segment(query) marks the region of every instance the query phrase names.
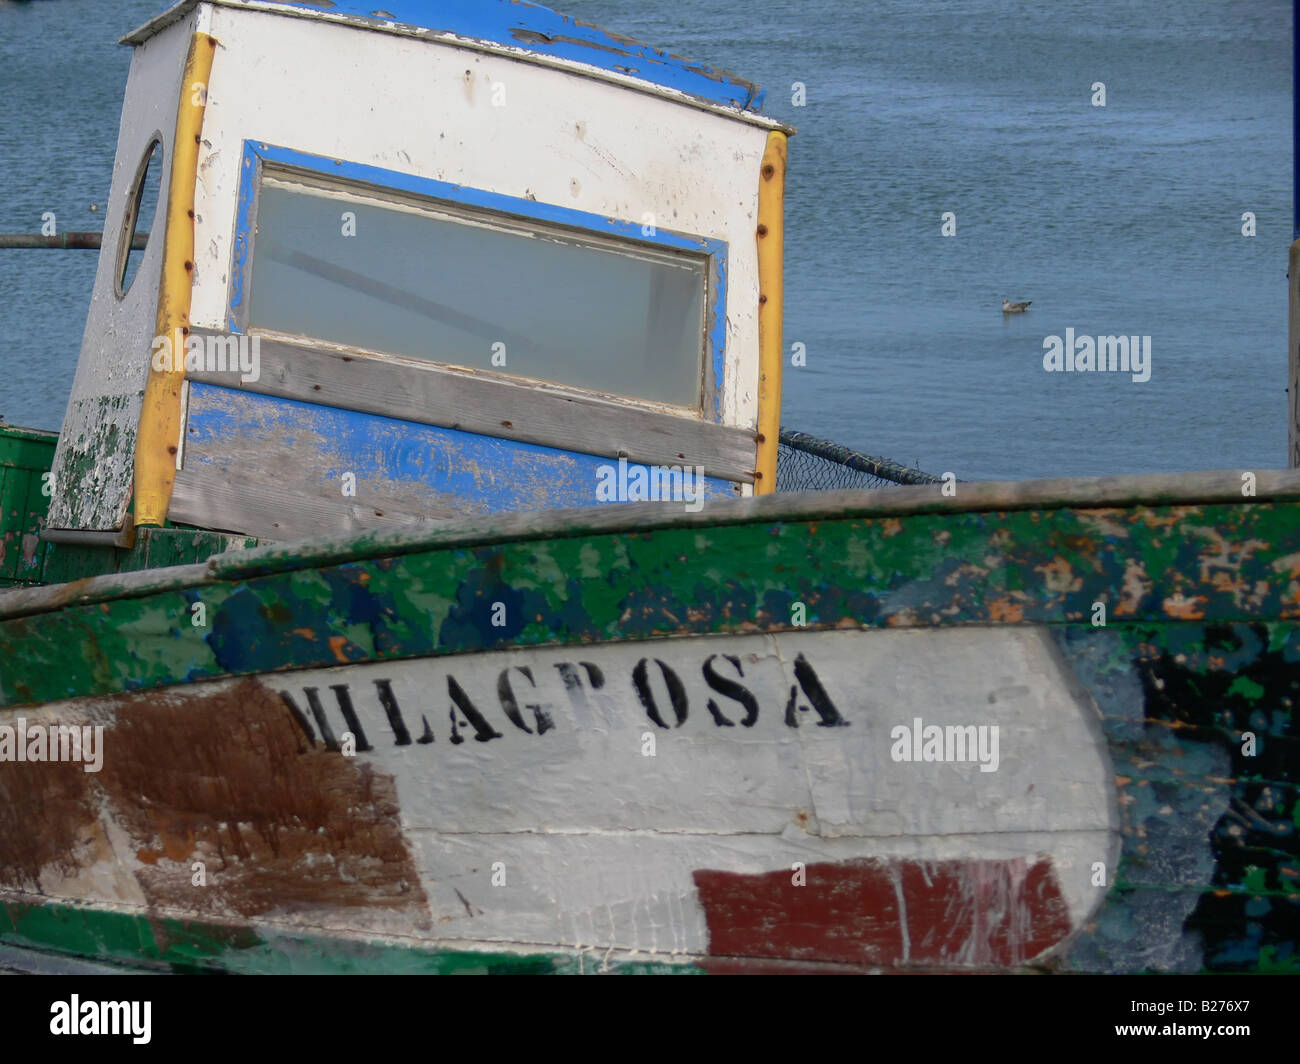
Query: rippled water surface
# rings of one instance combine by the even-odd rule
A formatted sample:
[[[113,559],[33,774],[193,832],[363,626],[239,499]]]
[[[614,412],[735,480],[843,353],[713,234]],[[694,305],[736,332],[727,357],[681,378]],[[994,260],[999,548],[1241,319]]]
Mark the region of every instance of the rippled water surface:
[[[795,124],[787,207],[786,341],[805,344],[809,364],[786,373],[785,424],[934,471],[981,479],[1285,465],[1286,255],[1291,236],[1290,5],[1284,0],[1136,0],[1125,2],[1009,0],[749,0],[570,0],[561,10],[756,80],[768,88],[767,112]],[[55,210],[62,229],[99,229],[109,186],[129,50],[113,42],[165,6],[161,0],[0,0],[0,231],[37,231],[43,211]],[[74,372],[95,265],[94,252],[0,252],[0,412],[16,423],[58,428]],[[1047,374],[1042,367],[1044,337],[1068,329],[1079,335],[1150,335],[1153,373],[1145,384],[1118,374]],[[1034,301],[1028,315],[1003,318],[1002,296]],[[945,211],[956,214],[957,236],[939,235]],[[1240,235],[1245,210],[1256,215],[1257,237]],[[1106,86],[1107,107],[1091,107],[1092,84]],[[793,83],[806,86],[806,106],[792,106]]]

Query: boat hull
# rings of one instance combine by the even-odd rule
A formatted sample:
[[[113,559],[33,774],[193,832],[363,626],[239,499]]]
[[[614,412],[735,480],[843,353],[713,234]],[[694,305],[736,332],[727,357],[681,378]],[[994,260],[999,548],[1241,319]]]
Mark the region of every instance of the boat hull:
[[[97,733],[102,764],[32,759],[0,763],[0,939],[105,960],[258,971],[1265,970],[1295,967],[1293,703],[1300,690],[1299,571],[1295,502],[838,514],[825,502],[748,503],[732,517],[563,516],[559,527],[330,544],[227,555],[202,566],[117,577],[38,612],[33,590],[11,599],[0,633],[27,653],[5,677],[3,726]],[[60,645],[60,671],[39,666]]]

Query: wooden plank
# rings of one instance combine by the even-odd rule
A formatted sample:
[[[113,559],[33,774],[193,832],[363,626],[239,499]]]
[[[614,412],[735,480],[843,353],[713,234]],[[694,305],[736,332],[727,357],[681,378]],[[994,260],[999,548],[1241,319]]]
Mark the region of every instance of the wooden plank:
[[[246,474],[228,476],[212,466],[196,465],[177,472],[169,514],[171,521],[252,536],[260,540],[283,541],[312,534],[353,535],[378,528],[407,529],[418,526],[428,527],[464,511],[451,503],[430,502],[423,513],[401,508],[397,502],[385,502],[372,494],[361,499],[344,498],[323,489],[313,494],[306,490],[287,491],[284,481],[269,475]]]
[[[670,528],[703,529],[709,526],[857,520],[934,513],[1084,510],[1207,503],[1238,504],[1239,521],[1258,508],[1277,512],[1274,520],[1288,522],[1300,496],[1300,471],[1263,471],[1258,474],[1257,497],[1242,500],[1237,473],[1160,474],[1109,478],[959,485],[959,497],[941,497],[939,485],[876,490],[782,494],[730,501],[707,502],[699,513],[684,512],[676,505],[633,503],[580,509],[474,517],[353,533],[332,533],[324,528],[310,540],[291,544],[273,543],[214,557],[201,566],[97,578],[75,586],[75,602],[101,602],[122,595],[145,595],[148,591],[239,579],[258,574],[422,553],[446,547],[468,548],[512,541],[557,540],[591,534],[628,532],[645,533]],[[67,587],[47,587],[0,592],[0,619],[57,609],[67,602]],[[239,480],[226,487],[233,494],[243,482]]]
[[[66,562],[68,568],[79,568],[85,570],[85,579],[73,575],[63,582],[41,586],[18,587],[0,592],[0,619],[58,610],[67,606],[108,600],[124,596],[137,597],[155,590],[160,591],[214,582],[205,564],[123,572],[106,572],[103,560],[95,555],[109,550],[115,556],[112,565],[116,565],[118,552],[110,548],[87,548],[65,547],[54,543],[50,566],[58,556],[60,567],[65,564],[65,555],[75,556]]]
[[[649,531],[670,527],[706,527],[719,524],[904,516],[921,513],[1078,509],[1212,503],[1260,503],[1300,499],[1300,471],[1259,471],[1254,499],[1241,497],[1242,477],[1236,472],[1136,475],[1101,478],[1068,478],[1020,482],[960,483],[957,496],[943,496],[941,484],[878,489],[775,494],[734,500],[709,500],[698,513],[683,512],[680,506],[646,503],[495,515],[487,523],[481,518],[460,518],[421,529],[377,531],[363,538],[320,536],[289,548],[271,544],[217,560],[224,575],[317,564],[323,561],[338,563],[374,556],[403,554],[453,544],[464,546],[552,536],[629,531]]]
[[[703,466],[705,474],[740,483],[753,483],[757,448],[754,430],[701,421],[574,393],[551,384],[490,379],[469,372],[335,345],[294,342],[284,338],[261,336],[259,380],[244,383],[237,372],[192,371],[187,378],[197,381],[507,439],[647,464]],[[196,337],[227,335],[195,328]]]
[[[251,537],[214,533],[207,530],[175,528],[141,530],[144,551],[135,551],[127,560],[131,569],[150,569],[190,565],[203,562],[215,554],[230,550],[241,550],[256,542]]]
[[[323,530],[344,532],[472,515],[487,516],[505,511],[589,505],[602,500],[598,489],[618,467],[606,459],[369,414],[191,382],[184,474],[190,484],[170,512],[173,520],[281,540],[317,535]],[[700,495],[734,494],[735,484],[716,478],[685,484],[697,506]],[[238,496],[239,486],[248,485],[248,498]]]

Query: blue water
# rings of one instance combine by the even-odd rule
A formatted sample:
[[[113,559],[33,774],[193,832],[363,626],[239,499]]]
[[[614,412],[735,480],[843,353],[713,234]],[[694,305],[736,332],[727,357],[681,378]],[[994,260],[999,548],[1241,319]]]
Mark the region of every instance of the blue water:
[[[804,343],[809,365],[786,369],[784,423],[874,453],[971,479],[1282,466],[1286,461],[1286,258],[1291,235],[1290,4],[1285,0],[1140,0],[1125,2],[1010,0],[691,0],[567,0],[567,13],[733,71],[768,87],[767,113],[795,124],[787,200],[786,343]],[[113,42],[163,6],[162,0],[0,0],[0,231],[37,231],[44,210],[56,210],[62,230],[99,228],[110,178],[129,50]],[[16,423],[58,428],[74,372],[95,265],[94,252],[0,252],[0,412]],[[1048,374],[1041,368],[1045,336],[1149,334],[1153,373],[1145,384],[1120,374]],[[1034,302],[1024,316],[1003,317],[1001,297]],[[957,236],[939,235],[944,211],[956,213]],[[1258,236],[1240,235],[1244,211],[1255,212]],[[1091,107],[1092,84],[1105,82],[1107,106]],[[792,83],[806,86],[806,106],[792,105]]]

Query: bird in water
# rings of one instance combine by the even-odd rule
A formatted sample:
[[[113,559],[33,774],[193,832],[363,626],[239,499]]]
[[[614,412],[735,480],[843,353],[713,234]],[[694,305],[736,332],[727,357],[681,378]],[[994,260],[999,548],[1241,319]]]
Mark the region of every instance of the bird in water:
[[[1002,303],[1002,309],[1003,313],[1023,313],[1030,306],[1032,301],[1028,301],[1012,303],[1004,297]]]

